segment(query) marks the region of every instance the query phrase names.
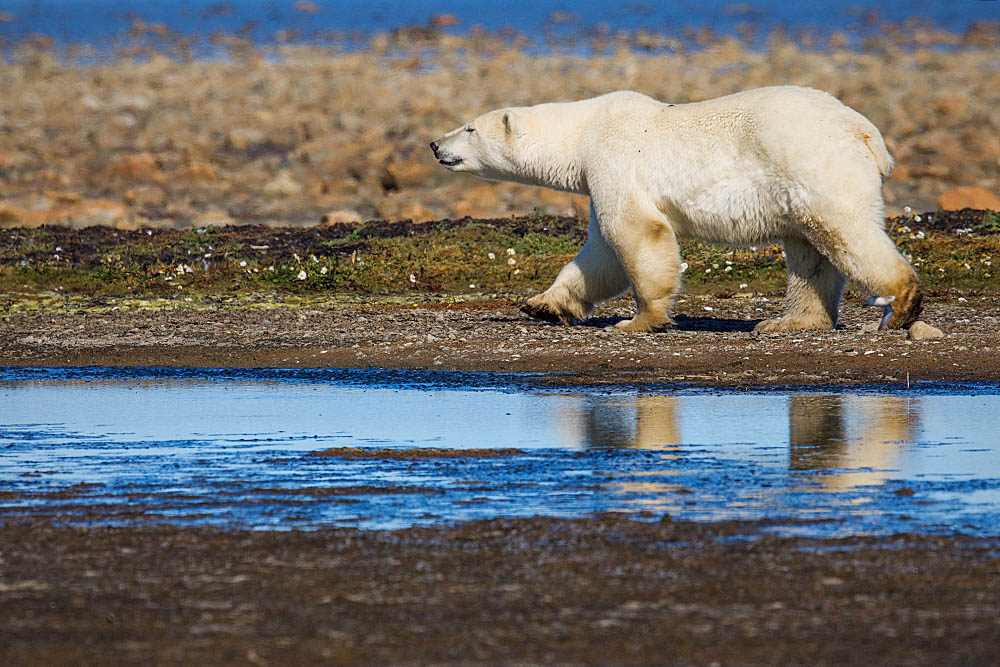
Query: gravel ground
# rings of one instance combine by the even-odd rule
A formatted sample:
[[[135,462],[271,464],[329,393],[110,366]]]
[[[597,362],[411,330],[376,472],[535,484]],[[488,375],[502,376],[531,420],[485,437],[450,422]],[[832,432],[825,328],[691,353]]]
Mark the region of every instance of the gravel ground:
[[[182,301],[152,310],[124,302],[86,310],[14,313],[0,321],[0,365],[126,365],[234,367],[357,367],[538,372],[540,382],[576,383],[675,382],[735,386],[896,383],[934,381],[1000,381],[1000,297],[952,291],[927,298],[923,319],[944,331],[942,338],[911,342],[904,331],[864,331],[878,320],[878,312],[849,299],[842,308],[841,328],[831,332],[752,333],[753,322],[780,313],[781,301],[757,296],[682,296],[676,304],[677,328],[658,334],[624,334],[606,326],[631,313],[632,303],[625,298],[602,305],[586,325],[570,327],[533,321],[518,311],[516,298],[500,295],[491,300],[460,303],[433,302],[388,304],[386,299],[359,299],[354,303],[326,303],[319,299],[293,305],[238,308]]]

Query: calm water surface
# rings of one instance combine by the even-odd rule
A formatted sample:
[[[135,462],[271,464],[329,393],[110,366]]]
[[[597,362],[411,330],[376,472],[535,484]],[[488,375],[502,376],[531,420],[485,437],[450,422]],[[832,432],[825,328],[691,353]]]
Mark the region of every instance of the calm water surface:
[[[908,394],[867,388],[835,393],[812,391],[723,392],[677,386],[539,390],[530,376],[429,372],[135,369],[0,369],[0,521],[41,515],[65,523],[125,524],[152,521],[264,528],[312,528],[334,524],[378,528],[498,516],[579,516],[608,511],[699,520],[776,519],[779,531],[800,534],[888,533],[909,530],[1000,535],[1000,386],[919,386]],[[521,454],[492,458],[389,460],[315,457],[311,453],[337,447],[391,448],[518,448]]]
[[[826,34],[838,29],[855,35],[875,32],[878,21],[900,23],[911,17],[923,17],[939,27],[958,32],[965,31],[974,20],[996,20],[1000,14],[997,2],[990,0],[899,0],[889,3],[872,0],[827,0],[823,2],[781,2],[774,0],[735,2],[728,0],[677,0],[654,2],[595,0],[510,0],[495,2],[468,0],[314,0],[315,11],[301,11],[296,0],[156,0],[5,0],[0,6],[10,20],[0,23],[0,38],[15,39],[39,32],[64,42],[97,42],[125,32],[136,19],[165,24],[170,30],[183,35],[207,35],[215,31],[238,32],[267,42],[280,29],[297,39],[306,40],[329,32],[369,34],[408,25],[425,25],[434,14],[449,13],[458,19],[459,25],[449,30],[461,32],[476,24],[493,31],[508,27],[535,39],[550,35],[585,35],[594,27],[608,31],[646,29],[673,35],[689,27],[709,27],[724,34],[736,34],[740,26],[749,25],[764,33],[779,24],[793,31],[805,27]]]

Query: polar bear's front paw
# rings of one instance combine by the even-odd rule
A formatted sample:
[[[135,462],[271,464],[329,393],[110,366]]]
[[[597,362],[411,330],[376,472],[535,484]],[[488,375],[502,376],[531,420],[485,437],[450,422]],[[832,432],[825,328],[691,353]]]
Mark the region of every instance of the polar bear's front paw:
[[[561,323],[567,325],[571,325],[578,319],[575,314],[567,310],[554,307],[545,299],[545,293],[530,298],[523,302],[520,307],[521,311],[533,318],[554,323]]]

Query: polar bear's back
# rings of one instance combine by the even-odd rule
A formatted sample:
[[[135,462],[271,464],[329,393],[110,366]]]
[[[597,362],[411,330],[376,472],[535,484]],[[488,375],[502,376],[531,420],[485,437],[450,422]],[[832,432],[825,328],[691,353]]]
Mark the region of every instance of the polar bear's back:
[[[745,115],[752,127],[755,141],[779,164],[784,163],[792,170],[800,170],[810,165],[820,166],[825,158],[845,163],[853,158],[874,167],[883,177],[890,174],[892,163],[880,132],[868,119],[830,94],[816,89],[794,86],[775,86],[755,89],[688,105],[700,115],[711,115],[715,113],[740,113]]]
[[[592,184],[602,187],[646,193],[658,209],[667,213],[678,235],[734,244],[751,244],[782,235],[781,225],[793,221],[840,215],[835,209],[867,210],[878,197],[882,180],[892,166],[879,131],[861,115],[824,92],[807,88],[783,86],[756,89],[692,104],[667,105],[634,93],[618,93],[604,97],[605,120],[596,124],[594,159],[587,172]],[[881,221],[880,210],[856,217]]]

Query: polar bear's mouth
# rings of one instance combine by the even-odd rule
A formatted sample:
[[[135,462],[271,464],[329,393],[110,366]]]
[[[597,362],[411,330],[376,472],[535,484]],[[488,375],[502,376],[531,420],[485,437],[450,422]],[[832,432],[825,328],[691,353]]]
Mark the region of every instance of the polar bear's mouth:
[[[440,164],[446,167],[452,167],[457,165],[464,161],[462,158],[442,158],[438,160],[439,164]]]

